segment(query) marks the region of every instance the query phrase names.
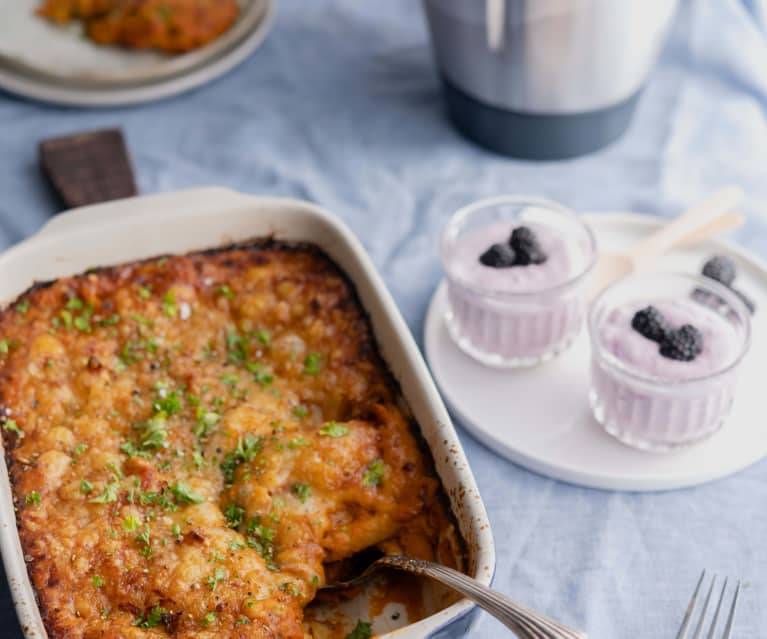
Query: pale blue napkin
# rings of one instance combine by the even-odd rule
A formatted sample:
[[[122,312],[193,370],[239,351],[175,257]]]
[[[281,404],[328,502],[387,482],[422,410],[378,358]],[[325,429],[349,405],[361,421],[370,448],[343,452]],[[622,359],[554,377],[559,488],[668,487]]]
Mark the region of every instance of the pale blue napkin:
[[[123,125],[135,160],[142,191],[149,193],[215,183],[252,193],[282,194],[315,200],[342,216],[366,244],[419,341],[426,304],[441,274],[435,246],[440,227],[455,208],[477,198],[507,192],[539,193],[583,210],[634,210],[670,215],[719,185],[739,182],[748,192],[749,225],[738,237],[753,250],[767,257],[767,48],[762,0],[695,0],[684,4],[659,68],[646,91],[631,130],[620,142],[600,153],[574,161],[539,164],[516,162],[489,154],[464,141],[445,120],[420,8],[414,0],[390,0],[378,3],[349,0],[283,0],[275,30],[261,50],[226,78],[179,98],[132,109],[87,111],[42,106],[0,94],[0,244],[7,246],[36,231],[55,207],[37,168],[36,143],[40,138],[115,125]],[[703,566],[743,577],[752,584],[744,592],[735,637],[764,637],[767,626],[767,506],[767,463],[760,464],[732,478],[692,490],[650,495],[603,492],[570,486],[534,475],[506,461],[460,432],[490,513],[499,550],[496,586],[527,603],[584,628],[596,639],[672,638],[691,589]],[[484,639],[507,635],[485,615],[471,636]],[[0,639],[20,636],[8,623],[0,625]]]

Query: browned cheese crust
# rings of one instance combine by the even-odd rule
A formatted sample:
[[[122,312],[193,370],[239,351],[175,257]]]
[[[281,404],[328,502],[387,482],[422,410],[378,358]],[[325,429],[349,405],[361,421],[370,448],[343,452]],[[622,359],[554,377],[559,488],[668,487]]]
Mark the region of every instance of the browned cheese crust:
[[[454,563],[453,530],[439,483],[398,401],[398,392],[379,356],[366,318],[348,281],[324,254],[308,246],[287,246],[266,240],[252,245],[106,268],[32,289],[0,314],[0,389],[4,436],[23,547],[48,632],[51,639],[109,639],[170,635],[176,637],[304,638],[302,611],[325,580],[324,566],[371,547]]]

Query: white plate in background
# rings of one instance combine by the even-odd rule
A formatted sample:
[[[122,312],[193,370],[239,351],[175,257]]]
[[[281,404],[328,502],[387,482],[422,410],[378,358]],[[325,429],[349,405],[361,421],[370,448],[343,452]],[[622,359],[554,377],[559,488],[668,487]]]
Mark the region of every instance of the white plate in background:
[[[76,43],[90,51],[96,47],[92,59],[102,65],[109,56],[116,55],[129,66],[119,64],[112,69],[124,80],[111,81],[82,82],[28,70],[25,64],[10,61],[0,53],[0,89],[39,101],[69,106],[92,107],[111,107],[132,105],[165,98],[196,88],[223,75],[245,60],[262,44],[271,29],[274,19],[274,0],[248,0],[253,10],[260,6],[260,18],[255,25],[237,40],[231,43],[231,35],[235,30],[239,33],[239,24],[208,46],[216,48],[218,55],[208,55],[206,47],[182,56],[175,62],[160,54],[131,51],[108,47],[99,47],[81,39]],[[0,15],[4,16],[0,28],[0,44],[3,40],[5,4],[28,3],[30,0],[0,0]],[[157,67],[150,65],[142,70],[137,60],[145,56],[162,59]],[[185,70],[165,74],[168,63],[183,65]],[[197,64],[188,65],[180,59],[196,55]],[[43,22],[34,28],[53,28],[33,15],[28,19]],[[135,81],[136,76],[155,74],[152,80]],[[135,74],[133,80],[126,79],[131,72]],[[224,37],[229,47],[222,46]]]
[[[473,360],[454,344],[445,325],[446,288],[443,281],[432,298],[425,324],[425,350],[428,363],[452,413],[465,428],[492,450],[535,472],[575,484],[610,490],[655,491],[689,487],[734,474],[767,456],[767,425],[764,421],[764,379],[767,363],[767,264],[732,243],[717,241],[686,249],[660,259],[657,266],[663,270],[699,272],[704,260],[715,252],[730,255],[738,265],[737,285],[756,301],[757,311],[753,318],[753,346],[743,362],[733,410],[722,430],[706,441],[674,453],[651,453],[630,448],[604,432],[594,419],[588,403],[590,348],[585,329],[570,349],[551,362],[533,368],[508,371],[487,367]],[[659,226],[659,219],[637,214],[604,214],[587,216],[603,252],[625,248]]]
[[[170,78],[199,66],[227,51],[255,30],[267,11],[268,0],[240,0],[241,12],[230,29],[206,45],[187,53],[174,55],[153,51],[128,49],[115,46],[98,45],[86,37],[81,23],[76,21],[68,25],[57,25],[37,15],[34,11],[42,4],[42,0],[0,0],[0,64],[44,79],[86,86],[116,87]]]

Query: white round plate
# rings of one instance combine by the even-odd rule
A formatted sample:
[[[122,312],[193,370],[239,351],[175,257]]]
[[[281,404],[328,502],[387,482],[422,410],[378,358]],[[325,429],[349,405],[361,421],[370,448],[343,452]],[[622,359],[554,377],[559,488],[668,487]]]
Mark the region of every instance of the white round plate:
[[[110,47],[99,47],[76,37],[71,33],[59,33],[56,40],[62,47],[61,37],[73,38],[63,48],[73,50],[73,73],[63,74],[61,69],[49,65],[44,73],[39,67],[44,63],[38,60],[32,65],[29,58],[12,57],[0,46],[0,88],[35,100],[71,106],[106,107],[131,105],[169,97],[195,88],[221,76],[246,59],[264,40],[271,28],[274,17],[274,0],[247,0],[241,17],[232,29],[206,47],[174,58],[155,53],[122,50]],[[41,22],[42,26],[35,23],[34,29],[55,29],[34,16],[29,19]],[[0,0],[0,13],[6,1],[12,3],[17,0]],[[37,38],[35,42],[49,42],[46,38]],[[0,26],[0,37],[4,28]]]
[[[184,54],[170,55],[159,52],[131,50],[114,46],[101,46],[86,38],[79,23],[59,27],[35,14],[42,0],[0,0],[0,13],[3,17],[0,27],[0,61],[6,66],[18,66],[23,72],[40,75],[47,79],[72,84],[114,88],[138,83],[163,80],[195,68],[231,49],[257,27],[267,6],[265,0],[239,0],[240,14],[230,29],[205,46]]]
[[[767,360],[767,264],[731,243],[716,241],[681,250],[659,260],[658,269],[698,273],[704,260],[715,252],[730,255],[738,265],[737,285],[756,301],[757,310],[753,318],[753,342],[742,366],[734,408],[723,429],[705,442],[674,453],[649,453],[628,447],[605,433],[593,418],[588,403],[590,356],[589,344],[585,329],[570,349],[553,361],[534,368],[509,371],[487,367],[473,360],[455,345],[445,327],[446,287],[443,281],[432,298],[425,324],[425,350],[428,363],[447,404],[459,422],[481,442],[512,461],[541,474],[572,483],[603,489],[637,491],[657,491],[693,486],[730,475],[767,456],[767,425],[764,421],[764,365]],[[634,214],[601,214],[586,216],[595,233],[602,252],[625,248],[660,225],[656,218]]]

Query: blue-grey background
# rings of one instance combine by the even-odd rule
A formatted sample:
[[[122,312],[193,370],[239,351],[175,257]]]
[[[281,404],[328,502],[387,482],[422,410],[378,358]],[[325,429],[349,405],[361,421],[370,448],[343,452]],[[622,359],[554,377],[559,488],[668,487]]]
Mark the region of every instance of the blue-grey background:
[[[721,184],[735,182],[747,189],[749,225],[739,236],[744,244],[767,257],[767,30],[756,0],[688,0],[679,15],[668,46],[644,96],[631,131],[611,148],[586,158],[560,163],[522,163],[492,155],[462,140],[445,121],[422,14],[416,0],[282,0],[275,29],[263,47],[239,68],[214,84],[174,99],[137,108],[93,111],[39,105],[0,93],[0,246],[7,246],[35,232],[57,208],[37,167],[37,143],[41,138],[118,125],[125,129],[143,193],[220,184],[247,192],[294,196],[316,201],[340,215],[363,240],[419,341],[427,301],[440,276],[435,237],[454,208],[480,197],[513,191],[549,196],[582,210],[637,210],[669,216]],[[767,463],[761,463],[729,479],[691,490],[649,495],[593,491],[546,479],[514,466],[460,431],[490,514],[498,547],[497,587],[531,605],[588,630],[595,639],[672,638],[690,591],[703,565],[747,580],[735,637],[767,637]],[[20,638],[5,589],[0,591],[0,639]],[[472,638],[507,637],[501,626],[483,614]]]

